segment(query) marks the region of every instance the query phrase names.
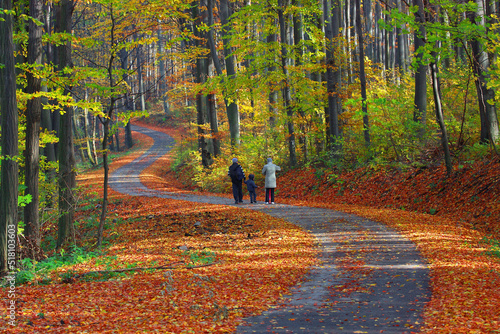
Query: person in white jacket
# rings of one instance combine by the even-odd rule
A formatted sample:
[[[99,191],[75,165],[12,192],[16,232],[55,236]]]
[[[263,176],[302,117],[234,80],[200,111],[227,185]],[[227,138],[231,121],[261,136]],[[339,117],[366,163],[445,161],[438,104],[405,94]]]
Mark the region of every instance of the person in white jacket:
[[[275,204],[274,199],[274,193],[276,186],[276,172],[281,170],[281,168],[273,163],[271,158],[267,158],[267,163],[262,170],[262,174],[265,175],[265,186],[266,190],[265,199],[266,204]]]

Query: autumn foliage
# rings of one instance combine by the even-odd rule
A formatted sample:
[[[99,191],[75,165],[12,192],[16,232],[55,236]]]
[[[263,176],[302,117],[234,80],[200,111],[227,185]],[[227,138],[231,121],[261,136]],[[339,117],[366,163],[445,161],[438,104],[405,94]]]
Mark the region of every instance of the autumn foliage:
[[[53,273],[49,285],[30,284],[17,287],[17,303],[19,310],[16,327],[2,327],[3,332],[108,332],[121,328],[127,332],[145,331],[210,333],[232,332],[245,316],[260,313],[274,303],[301,279],[315,260],[316,252],[313,241],[306,232],[287,222],[245,209],[144,197],[131,197],[111,191],[108,225],[105,232],[106,250],[102,255],[81,263],[60,268]],[[364,170],[342,175],[324,172],[319,169],[293,170],[279,176],[277,200],[293,204],[322,207],[349,212],[382,222],[398,230],[416,243],[431,271],[432,298],[424,311],[424,333],[493,333],[500,328],[500,258],[491,255],[489,241],[498,238],[498,196],[499,178],[498,161],[459,167],[451,178],[446,178],[441,168],[400,172],[393,170]],[[177,192],[189,191],[168,168],[172,158],[169,154],[142,174],[142,181],[150,187]],[[337,287],[331,293],[347,293],[361,288],[355,281],[365,273],[356,253],[350,252],[337,263],[352,276],[352,286]],[[80,247],[90,246],[95,228],[92,224],[83,224],[99,211],[98,205],[83,204],[78,213]],[[79,175],[79,184],[90,194],[99,198],[102,194],[102,170],[95,170]],[[136,139],[140,148],[112,163],[113,169],[138,157],[152,142],[149,137],[138,135]],[[49,224],[44,232],[46,237],[55,232],[55,224]],[[180,135],[173,129],[162,129],[175,137]],[[142,269],[119,272],[125,268],[160,268],[164,269]]]
[[[316,207],[323,207],[352,213],[384,223],[398,230],[416,244],[430,268],[432,297],[424,312],[425,321],[422,333],[493,333],[500,329],[500,258],[493,245],[500,237],[500,165],[496,159],[455,166],[454,174],[447,178],[444,166],[403,170],[391,168],[372,169],[368,167],[347,173],[317,168],[294,169],[278,176],[277,202]],[[365,268],[360,263],[356,263],[357,254],[339,260],[338,265],[349,271],[353,277],[363,277]],[[157,186],[173,181],[173,174],[168,172],[165,165],[157,164],[155,168],[162,181]],[[335,292],[344,293],[356,291],[361,285],[353,284]]]
[[[16,287],[18,313],[15,328],[2,323],[2,332],[11,333],[42,332],[109,332],[117,330],[125,332],[167,332],[220,333],[233,331],[243,317],[261,312],[276,301],[301,279],[317,258],[312,238],[304,231],[290,223],[259,213],[230,207],[213,205],[194,205],[189,202],[142,197],[131,197],[111,191],[110,216],[104,236],[107,246],[103,254],[78,264],[63,267],[52,273],[49,284],[43,285],[36,281]],[[83,202],[77,218],[80,247],[94,241],[95,225],[85,223],[100,210],[97,203],[94,207]],[[79,175],[79,184],[90,194],[99,198],[102,194],[102,170],[97,170]],[[113,169],[138,157],[142,151],[136,151],[112,163]],[[137,136],[138,145],[144,149],[153,144],[149,137]],[[46,238],[55,232],[54,223],[44,231]],[[162,269],[119,271],[128,268],[158,268]]]

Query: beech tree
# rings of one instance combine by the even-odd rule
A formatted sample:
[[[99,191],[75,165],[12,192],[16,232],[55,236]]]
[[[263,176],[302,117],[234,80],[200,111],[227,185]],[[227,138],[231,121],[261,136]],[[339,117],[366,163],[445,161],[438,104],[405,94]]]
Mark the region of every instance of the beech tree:
[[[415,107],[413,115],[413,120],[419,124],[418,136],[422,139],[424,135],[427,114],[427,72],[428,66],[423,59],[426,34],[425,21],[424,5],[422,0],[413,0],[413,3],[417,10],[415,14],[415,19],[418,26],[414,33],[415,49],[415,80],[414,103]]]
[[[73,128],[72,124],[74,108],[73,106],[64,106],[64,113],[60,116],[59,135],[58,156],[59,164],[59,175],[58,179],[59,191],[59,218],[58,231],[57,248],[63,247],[68,241],[74,243],[74,228],[75,190],[76,184],[74,148],[73,135]],[[74,4],[73,0],[62,0],[56,8],[56,27],[55,31],[59,33],[69,34],[72,30],[72,19],[74,8]],[[58,63],[58,70],[62,73],[68,73],[72,67],[72,53],[71,38],[67,37],[64,43],[57,47]],[[71,87],[67,84],[64,88],[64,95],[71,95]]]
[[[231,35],[231,23],[229,19],[231,14],[228,0],[220,0],[220,11],[222,30],[222,39],[225,59],[226,71],[228,79],[228,88],[231,82],[231,81],[235,79],[236,72],[234,60],[231,50],[230,33]],[[233,89],[229,91],[227,110],[227,114],[229,125],[232,145],[239,145],[240,137],[240,117],[237,102],[236,104],[237,98],[236,93]]]
[[[278,0],[278,4],[277,11],[280,30],[281,50],[281,69],[283,74],[282,95],[283,106],[287,117],[288,139],[289,163],[293,168],[297,163],[296,151],[295,132],[293,120],[294,112],[292,105],[291,89],[289,81],[289,65],[288,46],[287,35],[288,25],[286,22],[284,12],[287,8],[288,4],[286,0]]]
[[[370,143],[369,122],[367,103],[366,82],[364,44],[364,35],[362,30],[361,13],[361,0],[355,0],[356,4],[356,30],[358,38],[359,56],[359,76],[362,102],[363,124],[363,129],[365,144],[368,147]]]
[[[39,141],[41,121],[41,97],[35,95],[41,91],[41,78],[38,73],[42,60],[42,29],[41,25],[42,15],[42,2],[39,0],[30,0],[29,7],[29,11],[30,17],[28,29],[28,41],[27,52],[29,69],[26,74],[27,78],[27,86],[26,90],[27,94],[33,94],[27,102],[26,113],[26,137],[25,160],[25,178],[26,194],[31,196],[31,201],[24,208],[25,234],[28,241],[28,247],[33,247],[32,251],[36,251],[40,246],[41,238],[40,234],[39,209],[39,159],[40,145]]]
[[[327,42],[326,51],[326,78],[328,105],[328,112],[326,116],[328,127],[328,137],[330,148],[336,156],[341,150],[339,119],[341,111],[341,100],[340,96],[341,76],[340,62],[335,52],[339,52],[338,44],[339,46],[340,20],[340,2],[336,0],[332,4],[330,0],[323,0],[324,8],[325,36]]]
[[[496,104],[491,102],[495,100],[495,93],[493,89],[488,87],[490,66],[490,61],[493,57],[489,55],[486,49],[487,47],[485,35],[474,34],[470,40],[472,50],[471,55],[471,60],[473,69],[476,79],[476,88],[478,99],[479,114],[481,121],[481,132],[480,141],[483,143],[491,143],[493,146],[500,138],[500,132]],[[490,1],[479,1],[476,2],[476,11],[468,11],[468,17],[471,23],[478,26],[478,31],[483,31],[487,32],[486,21],[491,19],[491,15],[487,15],[490,11]]]
[[[0,217],[0,274],[16,270],[15,263],[7,263],[7,259],[12,258],[15,262],[17,255],[15,251],[17,247],[18,203],[19,168],[18,163],[18,120],[16,92],[16,76],[14,64],[14,56],[12,6],[11,0],[1,0],[0,5],[0,27],[0,67],[0,100],[1,124],[1,148],[2,158],[1,162]]]

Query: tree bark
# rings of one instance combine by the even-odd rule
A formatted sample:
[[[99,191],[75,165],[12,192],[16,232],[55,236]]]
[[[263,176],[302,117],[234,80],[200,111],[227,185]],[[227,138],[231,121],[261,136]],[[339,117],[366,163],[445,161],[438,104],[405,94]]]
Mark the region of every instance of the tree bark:
[[[228,0],[220,0],[220,13],[222,28],[222,35],[225,59],[226,71],[229,83],[235,77],[236,73],[234,59],[231,53],[229,20],[230,14]],[[228,99],[231,101],[227,107],[227,113],[231,142],[232,146],[238,146],[240,142],[240,118],[238,106],[234,101],[237,100],[235,92],[232,91]]]
[[[444,120],[442,108],[440,82],[438,74],[438,69],[436,61],[433,61],[430,65],[432,79],[432,83],[436,116],[437,121],[439,125],[441,132],[441,141],[444,154],[445,164],[448,176],[450,176],[452,172],[452,165],[447,132]],[[437,54],[433,54],[433,58],[436,60]]]
[[[479,40],[473,39],[470,43],[472,47],[472,64],[474,73],[476,77],[476,88],[478,99],[481,123],[480,142],[485,143],[491,143],[494,147],[496,142],[500,139],[499,123],[495,104],[489,102],[495,100],[495,94],[494,90],[488,87],[487,83],[489,79],[490,61],[489,57],[483,46]],[[477,13],[468,13],[471,22],[480,25],[486,26],[485,16],[485,9],[482,1],[476,1],[478,8]]]
[[[74,190],[76,185],[75,174],[75,165],[72,122],[73,114],[73,107],[64,107],[65,113],[60,117],[58,153],[59,163],[59,177],[58,181],[59,189],[59,215],[57,249],[61,248],[68,242],[74,242],[74,209],[75,203]],[[61,0],[56,9],[56,31],[60,33],[66,33],[70,34],[72,30],[72,17],[74,8],[74,4],[73,0]],[[72,66],[71,51],[71,40],[58,47],[58,67],[59,71]],[[65,87],[64,94],[69,95],[71,91],[70,87]]]
[[[212,141],[213,151],[214,158],[221,154],[220,145],[218,125],[218,119],[216,102],[215,98],[215,94],[209,94],[208,98],[209,108],[209,113],[208,113],[210,125]],[[221,63],[219,59],[217,50],[215,46],[213,22],[213,4],[214,0],[208,0],[208,5],[207,9],[208,15],[208,25],[210,28],[208,32],[207,40],[211,55],[212,55],[212,62],[215,68],[217,75],[223,76]],[[224,102],[227,110],[230,104],[226,98],[224,92]]]
[[[295,67],[301,67],[304,52],[303,47],[303,33],[302,18],[299,13],[294,13],[293,18],[293,32],[295,55]],[[305,122],[301,122],[300,128],[299,143],[302,152],[302,156],[304,163],[308,161],[308,149],[307,142],[306,129]],[[301,102],[299,98],[296,98],[297,111],[301,118],[304,119],[305,115],[304,109],[300,106]],[[300,6],[299,0],[293,0],[293,6]]]
[[[98,162],[94,160],[94,155],[92,151],[92,144],[91,142],[93,139],[90,132],[90,121],[89,123],[90,114],[87,108],[85,108],[83,118],[84,116],[84,129],[85,143],[86,141],[85,148],[90,162],[91,162],[92,166],[96,166]]]
[[[198,89],[196,97],[197,112],[198,148],[201,155],[202,165],[205,167],[209,167],[213,162],[213,151],[212,142],[209,135],[206,130],[206,125],[210,124],[209,117],[209,99],[207,95],[209,95]],[[203,84],[207,81],[208,71],[208,58],[199,56],[196,60],[195,76],[197,84]],[[192,8],[192,15],[195,22],[193,26],[193,32],[196,37],[195,44],[199,49],[205,46],[201,41],[205,38],[204,34],[198,29],[198,24],[201,24],[201,18],[205,15],[200,15],[199,8],[196,4]]]
[[[19,169],[17,159],[18,153],[18,117],[16,93],[16,77],[14,63],[13,22],[11,14],[0,11],[0,53],[0,63],[4,65],[0,69],[0,102],[1,121],[2,129],[1,138],[2,160],[1,164],[0,213],[0,274],[10,273],[15,274],[17,253],[18,196],[18,183]],[[12,0],[0,0],[0,7],[6,10],[12,10]]]
[[[284,80],[282,90],[284,108],[287,116],[288,139],[289,159],[289,163],[292,168],[297,165],[296,149],[295,134],[294,128],[293,117],[294,112],[291,103],[291,93],[290,84],[288,79],[289,75],[288,70],[288,61],[289,63],[287,45],[288,47],[287,38],[287,27],[284,16],[284,12],[287,6],[286,0],[278,0],[278,17],[280,29],[281,49],[281,64]]]
[[[364,40],[362,28],[361,17],[360,10],[361,12],[361,6],[360,4],[361,0],[355,0],[356,4],[356,26],[358,39],[359,49],[359,62],[360,66],[359,73],[360,83],[362,102],[363,124],[363,131],[365,143],[365,146],[369,147],[370,143],[369,121],[367,104],[366,81],[365,65],[364,56]]]
[[[418,7],[418,10],[415,14],[415,20],[419,25],[420,23],[419,30],[415,32],[414,38],[415,50],[415,56],[417,60],[415,72],[415,82],[414,103],[415,107],[413,116],[413,120],[419,124],[419,128],[417,132],[418,139],[424,139],[425,131],[427,104],[427,65],[423,63],[423,51],[418,49],[425,46],[425,38],[426,32],[424,24],[425,22],[424,6],[422,0],[413,0],[413,4]]]
[[[167,97],[166,69],[165,55],[165,37],[163,32],[161,19],[158,21],[159,25],[157,30],[158,44],[157,42],[159,57],[159,94],[163,103],[163,107],[165,115],[170,115],[169,105]]]
[[[136,51],[137,68],[138,86],[138,95],[140,103],[140,109],[143,113],[146,109],[145,96],[144,82],[143,73],[143,49],[142,45],[138,45]],[[134,38],[137,39],[137,34],[138,33],[134,34]]]
[[[25,194],[32,197],[31,202],[24,207],[25,233],[28,244],[28,249],[34,252],[30,255],[34,258],[37,250],[40,246],[41,240],[39,218],[39,163],[40,149],[39,140],[41,120],[41,97],[32,97],[27,101],[26,116],[26,137],[25,160],[25,183],[26,189]],[[32,20],[29,21],[28,44],[27,48],[28,63],[30,67],[26,74],[27,78],[27,85],[26,92],[29,94],[34,94],[41,91],[41,78],[35,73],[42,61],[42,28]],[[29,0],[29,6],[30,16],[38,21],[42,21],[42,2],[39,0]]]
[[[125,126],[125,144],[127,148],[131,148],[133,145],[133,140],[130,122],[129,120]],[[128,51],[122,48],[119,53],[120,62],[122,70],[127,71],[128,69]],[[123,109],[122,112],[126,113],[132,110],[130,94],[127,90],[127,93],[122,98],[123,103],[122,104]],[[130,77],[126,72],[123,76],[123,80],[130,86]]]
[[[342,147],[340,141],[341,140],[339,123],[338,119],[341,111],[340,88],[341,83],[340,72],[340,63],[335,59],[334,54],[337,44],[335,41],[339,36],[340,24],[340,5],[338,1],[334,0],[333,9],[330,5],[330,0],[324,0],[325,30],[325,36],[327,40],[326,55],[326,79],[328,99],[327,117],[328,127],[328,132],[327,139],[330,150],[336,154],[340,153]]]
[[[270,83],[269,88],[270,90],[268,98],[269,100],[269,125],[271,129],[274,129],[276,125],[277,110],[278,96],[278,92],[275,87],[277,86],[273,83]],[[275,44],[277,41],[277,34],[273,33],[268,35],[266,39],[266,43],[271,44]],[[273,74],[276,70],[275,62],[272,60],[267,70],[268,74]],[[269,46],[268,49],[272,50],[272,46]]]

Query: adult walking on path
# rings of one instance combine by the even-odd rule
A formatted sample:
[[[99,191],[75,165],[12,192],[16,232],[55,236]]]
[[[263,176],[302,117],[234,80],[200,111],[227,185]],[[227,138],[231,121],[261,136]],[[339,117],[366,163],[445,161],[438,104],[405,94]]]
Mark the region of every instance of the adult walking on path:
[[[430,285],[428,268],[413,243],[385,225],[353,215],[332,210],[279,204],[274,206],[256,205],[247,208],[290,221],[303,228],[315,236],[320,254],[320,263],[313,268],[302,283],[292,288],[290,293],[262,314],[244,319],[245,323],[237,327],[237,333],[386,333],[402,334],[418,332],[423,322],[421,315],[425,304],[430,298]],[[133,130],[152,136],[155,141],[153,148],[127,166],[122,167],[113,172],[110,179],[110,185],[114,190],[134,195],[150,196],[216,204],[232,204],[229,199],[221,197],[171,193],[154,190],[145,191],[139,177],[141,171],[156,159],[169,150],[173,140],[167,135],[134,125]],[[353,261],[359,263],[354,271]]]
[[[273,163],[272,158],[268,158],[267,163],[262,170],[262,174],[265,175],[265,186],[266,190],[265,199],[266,204],[275,204],[274,198],[274,194],[276,186],[276,171],[282,171],[280,167]]]
[[[228,175],[231,179],[233,196],[236,204],[243,203],[243,198],[242,183],[245,179],[244,169],[238,163],[238,158],[232,158],[232,164],[229,168]]]

